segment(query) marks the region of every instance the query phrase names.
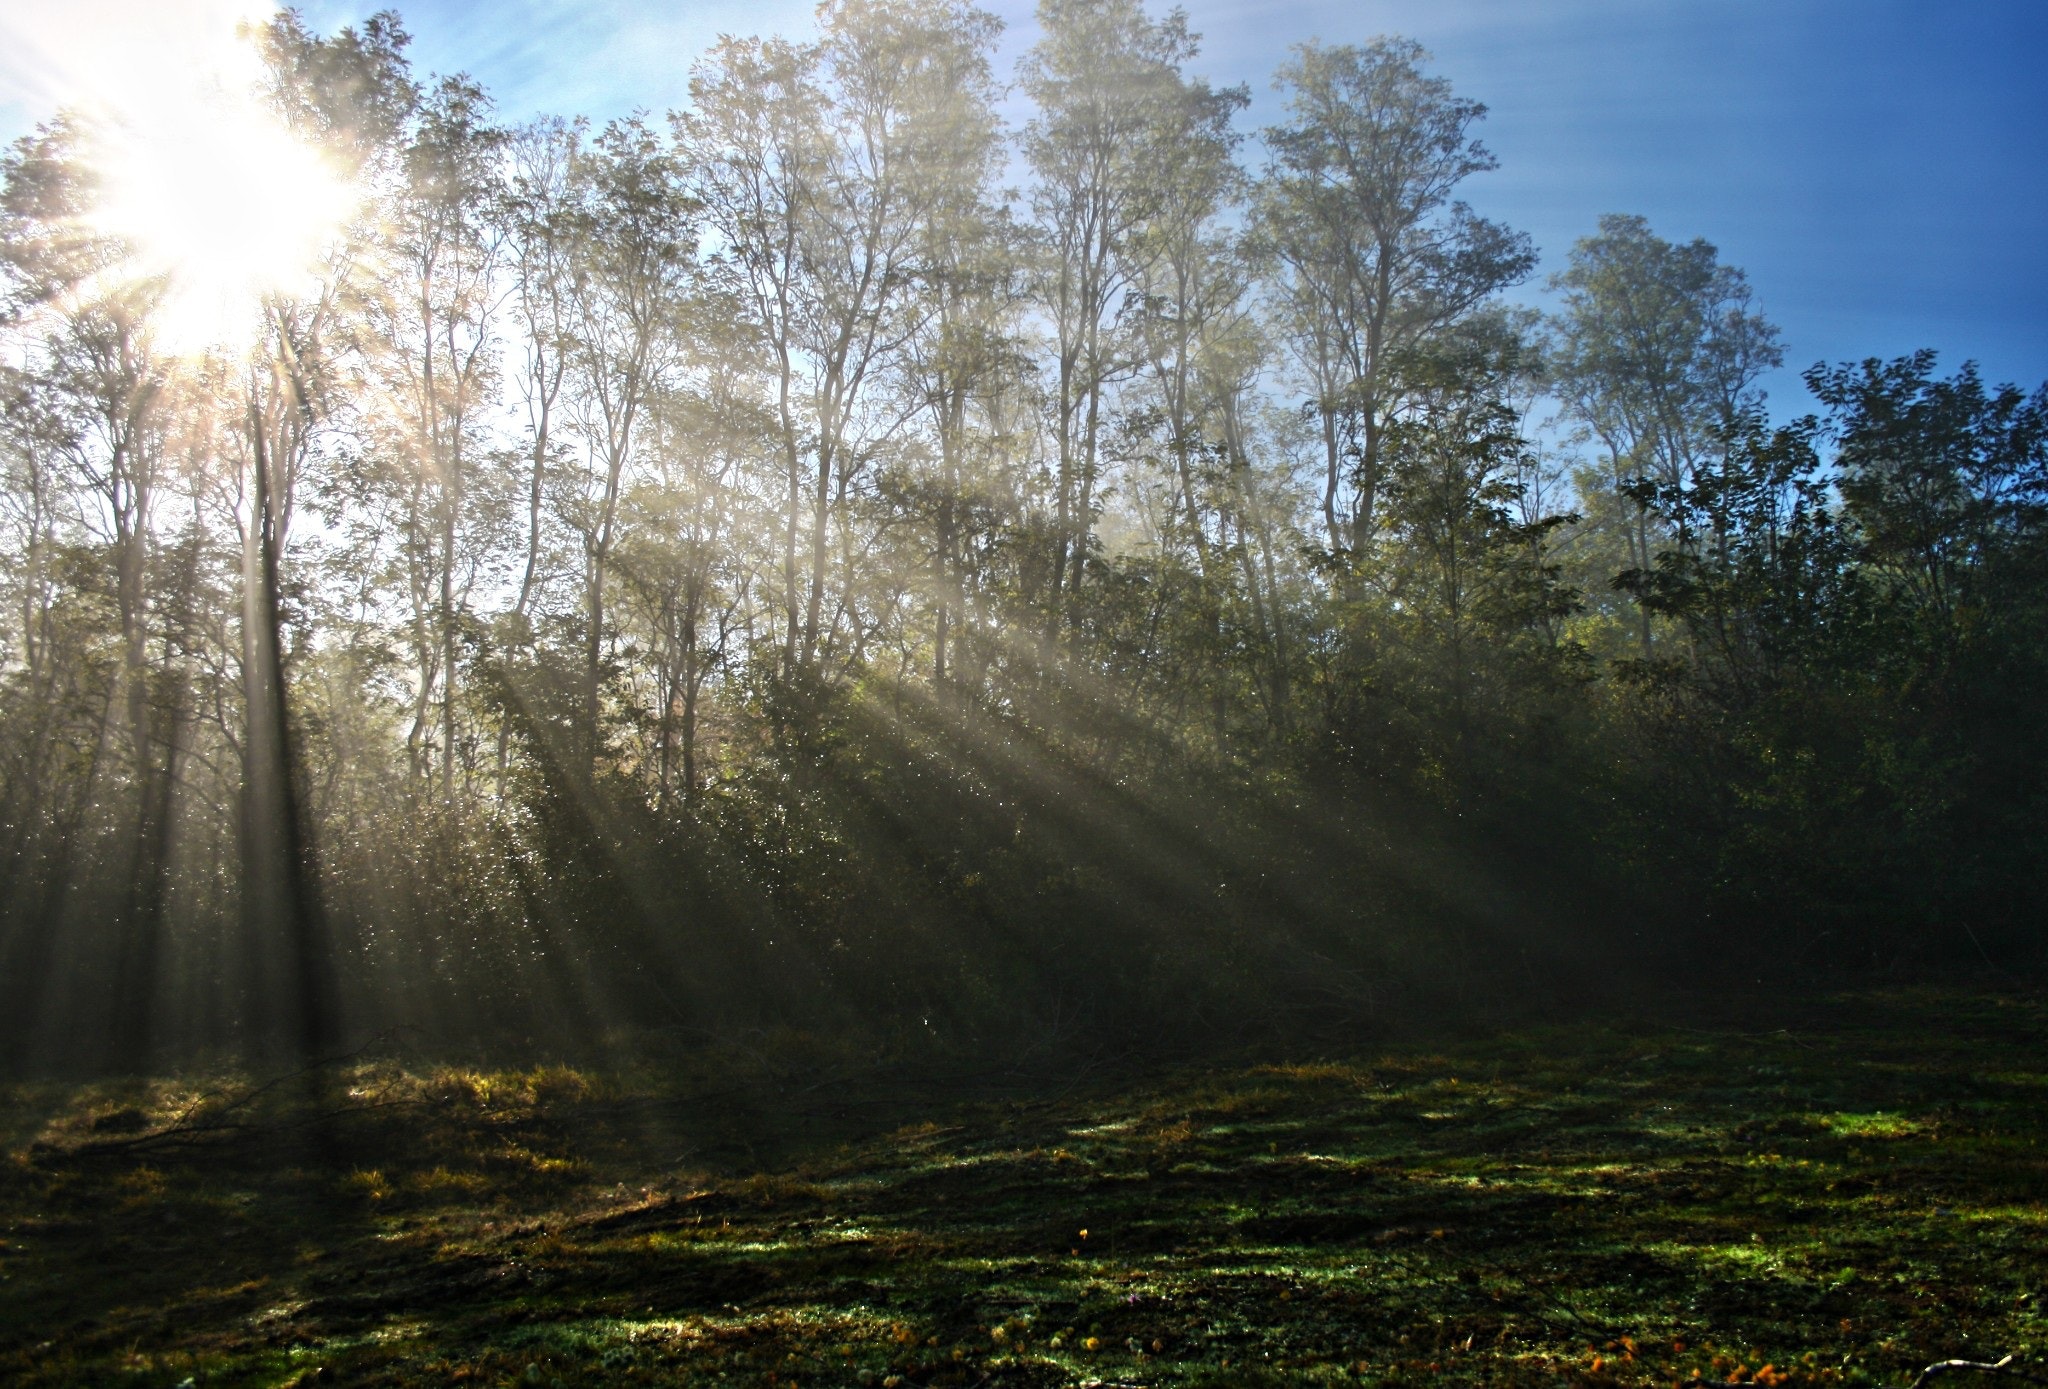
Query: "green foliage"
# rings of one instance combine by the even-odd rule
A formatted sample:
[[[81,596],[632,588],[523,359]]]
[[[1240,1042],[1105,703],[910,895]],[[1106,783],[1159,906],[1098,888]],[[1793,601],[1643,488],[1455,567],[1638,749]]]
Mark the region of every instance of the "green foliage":
[[[433,1046],[598,1053],[608,1035],[744,1036],[798,1021],[885,1056],[1160,1049],[1493,1007],[1563,965],[1736,975],[2038,961],[2045,937],[2026,902],[2043,848],[2044,396],[1935,374],[1931,355],[1809,373],[1826,417],[1772,427],[1755,384],[1782,354],[1739,269],[1620,215],[1571,250],[1554,319],[1502,300],[1536,265],[1526,237],[1473,216],[1461,193],[1497,163],[1475,134],[1484,113],[1406,39],[1294,50],[1264,169],[1245,162],[1246,91],[1208,86],[1185,17],[1126,0],[1050,0],[1018,75],[1034,116],[1005,137],[994,16],[968,5],[846,0],[806,39],[723,40],[693,69],[689,112],[506,129],[474,82],[415,75],[395,15],[322,36],[288,12],[254,32],[270,116],[361,195],[316,279],[248,306],[254,336],[231,353],[173,354],[161,318],[178,273],[95,226],[105,130],[67,115],[15,146],[0,183],[0,1066],[126,1071],[275,1054],[403,1027]]]
[[[1633,495],[1683,542],[1616,582],[1687,633],[1687,658],[1636,667],[1631,678],[1665,704],[1663,760],[1674,779],[1705,770],[1685,815],[1729,927],[1775,936],[1767,948],[1835,957],[2015,953],[2039,947],[2018,861],[2042,847],[2038,802],[2018,784],[2041,770],[2041,743],[2016,685],[2039,677],[2040,633],[2044,403],[2009,388],[1987,397],[1969,366],[1949,381],[1932,377],[1933,355],[1808,373],[1828,415],[1769,432],[1750,419],[1728,437],[1724,456],[1679,487],[1644,484]],[[1817,443],[1832,435],[1836,456],[1824,463]]]

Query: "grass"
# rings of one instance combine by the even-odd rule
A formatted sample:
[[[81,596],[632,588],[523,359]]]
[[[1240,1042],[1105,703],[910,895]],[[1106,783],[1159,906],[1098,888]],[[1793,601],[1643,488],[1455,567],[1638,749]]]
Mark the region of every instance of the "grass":
[[[1848,996],[1758,1023],[1618,1019],[1265,1065],[1074,1082],[797,1081],[771,1067],[718,1094],[655,1072],[472,1072],[360,1064],[310,1094],[296,1081],[256,1094],[174,1082],[11,1091],[0,1195],[0,1381],[23,1385],[813,1385],[950,1386],[1392,1384],[1905,1383],[1930,1360],[2015,1355],[2037,1375],[2048,1336],[2048,1011],[2040,995],[1926,992]]]

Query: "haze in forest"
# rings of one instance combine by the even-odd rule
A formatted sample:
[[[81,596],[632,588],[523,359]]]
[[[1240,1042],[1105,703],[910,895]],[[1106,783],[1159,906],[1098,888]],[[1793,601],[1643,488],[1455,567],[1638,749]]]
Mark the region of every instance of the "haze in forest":
[[[139,1071],[215,1058],[317,1057],[396,1029],[443,1050],[599,1055],[672,1039],[798,1032],[879,1056],[1187,1046],[1515,1010],[1585,987],[1705,975],[1748,983],[2037,963],[2048,525],[2048,393],[2032,384],[2041,271],[2012,250],[2040,204],[2035,87],[2001,65],[2025,47],[1969,32],[1915,53],[2004,144],[1886,117],[1939,181],[1858,201],[1821,181],[1801,195],[1864,239],[1801,238],[1771,190],[1728,186],[1762,148],[1808,172],[1861,131],[1722,126],[1741,149],[1696,167],[1601,114],[1535,156],[1486,88],[1559,93],[1558,73],[1454,8],[1442,48],[1309,10],[1218,13],[1229,51],[1197,16],[1123,0],[1048,0],[1027,17],[948,0],[836,0],[772,33],[655,47],[587,106],[528,107],[595,81],[537,63],[562,14],[463,54],[454,12],[352,14],[162,10],[132,32],[32,14],[8,76],[32,123],[1,167],[0,1040],[16,1068]],[[1936,225],[1892,213],[1938,200],[1961,179],[2000,210],[1875,280],[1857,266]],[[1906,61],[1898,13],[1841,28],[1840,53],[1875,71]],[[1550,38],[1595,43],[1606,11],[1586,7]],[[1767,283],[1720,241],[1724,221],[1774,267]],[[1580,160],[1607,201],[1560,208]],[[624,81],[663,65],[650,102]]]

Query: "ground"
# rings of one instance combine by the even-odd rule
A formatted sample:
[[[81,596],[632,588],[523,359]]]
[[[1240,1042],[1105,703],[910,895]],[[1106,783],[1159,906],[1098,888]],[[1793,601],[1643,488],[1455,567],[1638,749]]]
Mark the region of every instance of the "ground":
[[[888,1386],[1828,1383],[1903,1384],[1942,1357],[1996,1360],[2048,1377],[2048,996],[1931,990],[1841,997],[1759,1013],[1604,1010],[1572,1025],[1346,1049],[1294,1064],[1091,1070],[1062,1076],[810,1075],[770,1055],[736,1088],[660,1068],[480,1071],[366,1060],[252,1093],[246,1080],[17,1087],[6,1094],[9,1154],[0,1178],[0,1381],[22,1385],[873,1385]]]

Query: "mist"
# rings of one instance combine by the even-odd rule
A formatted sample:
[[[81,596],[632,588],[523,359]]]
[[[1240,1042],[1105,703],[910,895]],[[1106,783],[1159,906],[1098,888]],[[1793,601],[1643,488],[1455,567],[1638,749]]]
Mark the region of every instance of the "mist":
[[[1062,1076],[1285,1057],[1596,1015],[1693,1017],[1713,999],[1765,1010],[1908,982],[2030,979],[2040,966],[2048,600],[2048,391],[1986,382],[1962,353],[1812,364],[1801,400],[1766,400],[1790,349],[1743,269],[1626,211],[1585,208],[1585,235],[1540,273],[1537,246],[1469,201],[1492,172],[1484,105],[1409,39],[1296,45],[1254,124],[1248,91],[1194,77],[1202,47],[1183,15],[1124,0],[1046,0],[1039,40],[1004,71],[995,16],[943,0],[837,0],[789,37],[725,38],[691,60],[687,105],[618,119],[505,120],[476,81],[416,70],[400,15],[324,32],[293,11],[254,14],[198,80],[135,77],[56,110],[0,162],[0,1070],[38,1095],[84,1095],[43,1134],[189,1135],[169,1096],[188,1079],[310,1077],[294,1134],[359,1103],[570,1105],[663,1067],[745,1087],[812,1077]],[[249,1160],[269,1175],[343,1162],[346,1139]],[[356,1155],[350,1191],[399,1191]],[[665,1120],[630,1140],[681,1144]]]

